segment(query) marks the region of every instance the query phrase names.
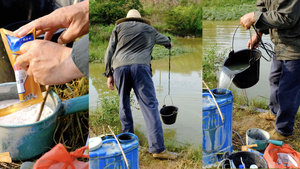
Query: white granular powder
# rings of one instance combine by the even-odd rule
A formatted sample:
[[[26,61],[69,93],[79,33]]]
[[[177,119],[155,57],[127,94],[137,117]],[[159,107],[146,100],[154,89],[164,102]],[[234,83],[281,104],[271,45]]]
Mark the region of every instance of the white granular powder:
[[[24,109],[18,111],[8,115],[0,117],[0,125],[19,125],[30,124],[35,123],[38,116],[41,104],[42,103],[40,103],[28,107]],[[53,110],[49,108],[49,107],[45,105],[41,116],[40,120],[42,120],[48,117],[52,114],[53,114]],[[19,102],[19,100],[6,100],[4,101],[0,101],[0,109],[7,107],[11,105]]]

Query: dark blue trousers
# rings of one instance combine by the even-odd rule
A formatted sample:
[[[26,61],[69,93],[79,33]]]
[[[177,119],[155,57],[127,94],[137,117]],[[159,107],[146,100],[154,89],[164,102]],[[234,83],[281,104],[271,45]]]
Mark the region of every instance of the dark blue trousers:
[[[269,78],[270,86],[270,98],[269,107],[272,112],[276,117],[275,126],[276,124],[276,131],[282,135],[287,136],[292,135],[294,131],[294,127],[295,119],[298,109],[300,105],[300,60],[277,60],[274,58],[272,62],[271,70]]]
[[[129,132],[134,133],[133,119],[132,116],[130,104],[130,95],[131,89],[133,89],[140,107],[143,114],[146,125],[148,138],[149,150],[150,153],[159,153],[165,150],[163,134],[162,126],[159,113],[158,106],[158,102],[156,98],[155,90],[150,69],[150,67],[146,65],[127,65],[115,69],[113,74],[114,78],[115,84],[117,88],[119,96],[119,115],[121,122],[123,132]]]

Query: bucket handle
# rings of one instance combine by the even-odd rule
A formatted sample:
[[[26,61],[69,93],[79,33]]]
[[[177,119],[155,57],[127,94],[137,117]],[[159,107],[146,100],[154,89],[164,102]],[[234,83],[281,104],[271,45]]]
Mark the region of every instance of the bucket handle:
[[[240,23],[236,29],[235,29],[232,39],[232,50],[234,53],[234,38],[237,31],[240,26]],[[252,45],[252,38],[250,28],[249,30],[251,43]],[[252,55],[252,52],[251,53]]]
[[[171,100],[172,105],[173,107],[173,101],[171,95],[167,94],[164,98],[164,107],[166,105],[165,102],[166,97],[169,96]]]
[[[66,100],[61,103],[62,104],[59,110],[58,115],[58,116],[62,116],[72,114],[74,113],[83,111],[88,110],[89,106],[89,94],[87,94],[82,96],[81,96]]]
[[[241,25],[240,23],[237,28],[235,30],[232,37],[232,43],[231,48],[232,46],[232,51],[230,52],[229,57],[234,53],[234,47],[233,49],[234,43],[234,39],[236,32]],[[250,58],[249,62],[252,64],[253,63],[255,58],[253,57],[251,56],[253,56],[252,53],[253,49],[250,49],[251,53],[250,51]],[[251,42],[250,43],[252,44],[252,38],[251,31],[249,28],[250,40]]]

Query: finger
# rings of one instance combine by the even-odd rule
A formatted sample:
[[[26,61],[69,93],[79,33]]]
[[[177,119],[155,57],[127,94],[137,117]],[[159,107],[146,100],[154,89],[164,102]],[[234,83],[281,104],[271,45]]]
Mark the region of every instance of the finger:
[[[251,46],[251,41],[249,39],[246,46],[249,50]]]
[[[71,27],[70,27],[68,28],[63,32],[62,33],[59,37],[57,42],[60,44],[66,44],[74,40],[78,37],[76,33],[74,32],[75,30],[73,32]]]
[[[24,25],[15,31],[13,33],[18,36],[21,37],[23,37],[24,36],[34,28],[37,30],[40,30],[39,26],[40,22],[39,19],[37,19],[33,21],[25,25]],[[40,34],[42,34],[41,32]]]
[[[29,67],[27,70],[27,74],[32,77],[33,77],[35,82],[38,83],[37,81],[38,80],[34,78],[32,70],[30,66]]]
[[[20,37],[25,36],[28,32],[34,28],[36,29],[36,35],[38,36],[42,34],[46,31],[52,27],[53,23],[52,18],[47,15],[46,16],[39,18],[19,28],[18,30],[14,31],[14,34]]]
[[[20,55],[16,58],[16,63],[14,64],[16,64],[22,68],[22,69],[27,70],[29,69],[29,62],[30,64],[29,60],[30,56],[27,56],[30,54],[26,53],[29,50],[30,46],[30,44],[32,43],[28,42],[24,44],[23,44],[20,49],[21,53],[24,53]]]
[[[13,32],[14,34],[15,35],[21,37],[26,35],[32,28],[31,23],[24,25],[18,29]]]
[[[28,56],[27,58],[26,54],[22,55],[21,55],[17,57],[16,62],[15,64],[22,68],[23,69],[27,71],[29,68],[29,63],[30,63],[28,59],[27,60]]]
[[[55,33],[50,32],[46,32],[44,38],[44,40],[49,40],[49,42],[52,38],[54,34]]]
[[[77,38],[85,34],[86,33],[88,33],[88,25],[80,25],[82,24],[72,22],[70,26],[62,33],[58,39],[58,43],[61,44],[65,44],[73,41]]]

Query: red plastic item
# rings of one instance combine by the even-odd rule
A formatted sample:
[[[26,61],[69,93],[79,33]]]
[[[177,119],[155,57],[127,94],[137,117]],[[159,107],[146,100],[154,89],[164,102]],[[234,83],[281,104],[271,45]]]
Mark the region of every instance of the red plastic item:
[[[277,146],[270,143],[266,149],[263,156],[267,163],[269,168],[300,168],[300,153],[291,148],[288,144],[284,144],[281,148],[281,146]],[[291,163],[283,163],[279,164],[277,163],[278,157],[277,153],[286,153],[290,155],[294,159],[298,166],[299,167],[297,167]]]
[[[74,152],[68,153],[64,146],[60,143],[53,148],[53,149],[46,153],[39,159],[35,162],[33,169],[88,169],[89,167],[89,163],[76,160],[78,158],[88,158],[88,155],[84,155],[84,151],[89,148],[88,147],[88,146],[83,147],[76,150]]]

